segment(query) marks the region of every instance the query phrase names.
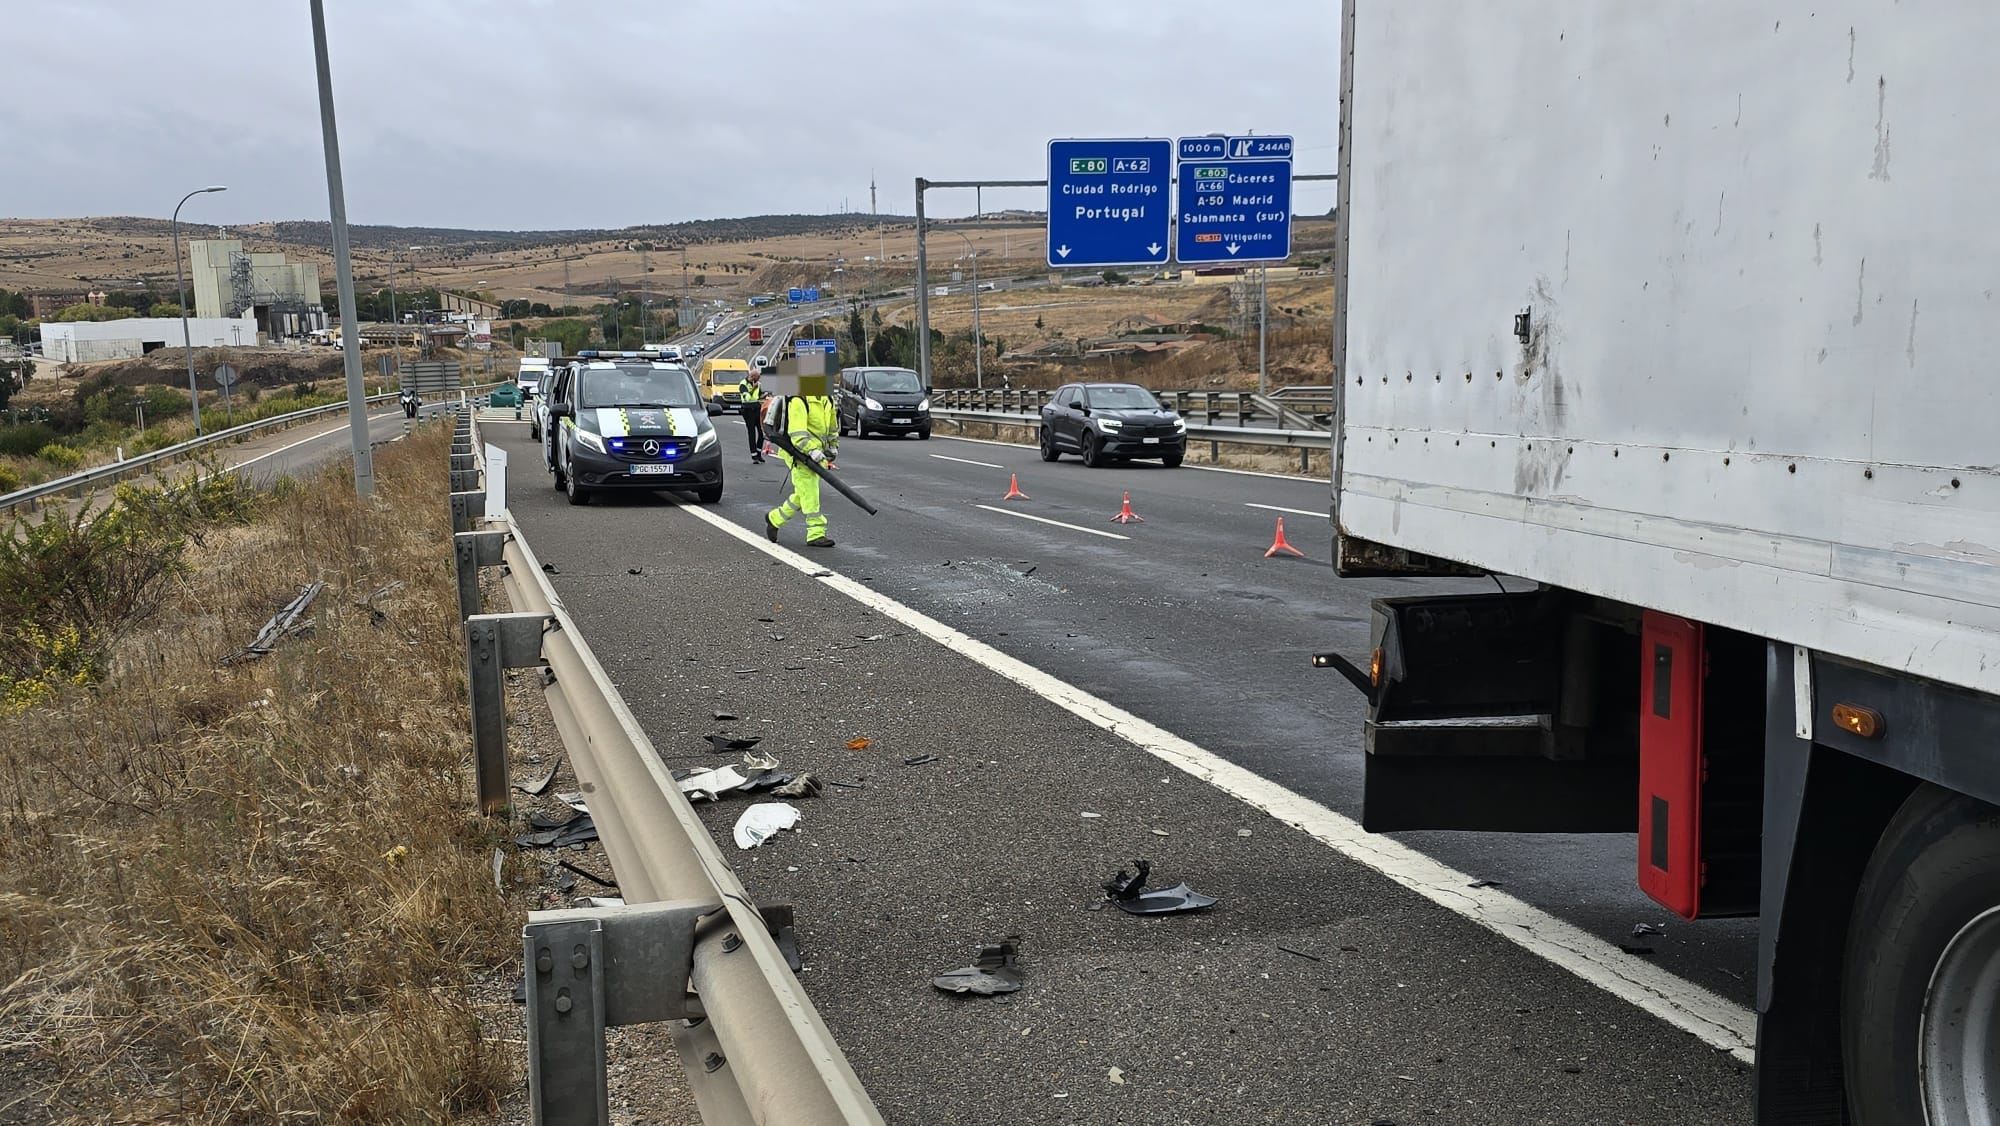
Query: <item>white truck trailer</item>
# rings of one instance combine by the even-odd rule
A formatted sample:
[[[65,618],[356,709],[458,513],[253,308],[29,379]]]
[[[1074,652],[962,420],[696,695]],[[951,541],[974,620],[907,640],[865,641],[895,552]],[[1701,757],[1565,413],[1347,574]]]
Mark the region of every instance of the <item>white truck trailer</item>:
[[[1334,505],[1340,573],[1515,575],[1505,589],[1378,601],[1373,655],[1349,670],[1369,696],[1364,820],[1370,829],[1636,832],[1635,873],[1645,891],[1686,917],[1759,914],[1757,1122],[1952,1126],[2000,1121],[2000,459],[2000,230],[1993,187],[2000,182],[2000,5],[1751,0],[1650,4],[1541,0],[1489,5],[1343,0]]]

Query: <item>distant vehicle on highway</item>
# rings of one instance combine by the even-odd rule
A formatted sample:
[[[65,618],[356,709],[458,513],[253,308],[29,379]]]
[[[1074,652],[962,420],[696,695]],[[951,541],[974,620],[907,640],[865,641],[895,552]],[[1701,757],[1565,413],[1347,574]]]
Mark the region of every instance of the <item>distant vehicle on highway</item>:
[[[677,362],[683,359],[683,352],[680,346],[670,344],[662,344],[654,348],[662,360]]]
[[[703,406],[692,376],[684,366],[659,360],[623,356],[616,358],[577,358],[552,377],[543,432],[543,457],[556,485],[573,505],[585,505],[596,491],[622,489],[693,491],[699,503],[714,504],[723,496],[724,478],[719,438]]]
[[[540,384],[549,372],[551,362],[547,358],[524,356],[519,363],[516,380],[522,394],[529,400],[537,396]]]
[[[1086,466],[1098,467],[1113,461],[1133,459],[1159,459],[1168,469],[1182,465],[1186,446],[1186,423],[1177,413],[1162,406],[1153,393],[1137,385],[1121,383],[1075,383],[1061,386],[1042,409],[1038,440],[1042,460],[1053,463],[1064,453],[1078,453]]]
[[[735,411],[740,405],[740,388],[751,367],[745,360],[716,357],[704,360],[700,367],[699,388],[710,415]]]
[[[929,396],[918,373],[910,369],[891,367],[856,367],[842,370],[835,393],[836,416],[840,435],[844,436],[852,431],[863,439],[873,434],[901,435],[915,433],[922,439],[930,439],[932,431]]]
[[[747,328],[747,336],[748,342],[754,345],[763,343],[764,330],[762,326],[752,325]]]
[[[754,367],[760,371],[768,371],[772,369],[772,364],[766,355],[758,353],[751,362]]]

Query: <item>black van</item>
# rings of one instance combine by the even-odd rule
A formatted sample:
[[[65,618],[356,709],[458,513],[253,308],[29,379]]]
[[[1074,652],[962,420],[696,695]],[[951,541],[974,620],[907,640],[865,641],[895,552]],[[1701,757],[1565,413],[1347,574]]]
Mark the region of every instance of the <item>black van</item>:
[[[913,432],[927,440],[932,434],[929,394],[916,371],[897,367],[855,367],[842,370],[836,394],[836,410],[840,436],[846,436],[851,431],[865,438],[872,433],[899,436]]]

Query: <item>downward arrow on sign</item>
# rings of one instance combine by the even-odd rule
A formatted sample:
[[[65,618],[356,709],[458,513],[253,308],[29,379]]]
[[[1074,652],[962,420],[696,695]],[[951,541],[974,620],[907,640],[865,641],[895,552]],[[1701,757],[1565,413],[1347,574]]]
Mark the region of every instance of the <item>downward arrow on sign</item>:
[[[1058,257],[1066,259],[1070,251],[1066,244],[1056,249]]]
[[[1230,254],[1235,255],[1240,250],[1240,245],[1231,243],[1226,248]]]
[[[1162,250],[1161,246],[1156,243],[1148,245],[1147,249],[1150,254],[1157,256]]]

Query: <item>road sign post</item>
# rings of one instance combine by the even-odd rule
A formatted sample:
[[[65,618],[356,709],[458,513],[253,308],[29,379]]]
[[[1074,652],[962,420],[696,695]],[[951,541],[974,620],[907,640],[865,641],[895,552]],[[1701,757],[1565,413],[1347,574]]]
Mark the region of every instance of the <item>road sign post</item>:
[[[1167,263],[1170,245],[1172,143],[1164,139],[1050,140],[1049,145],[1047,264],[1053,268],[1098,268],[1114,266],[1159,266]]]
[[[231,390],[238,378],[238,373],[232,365],[226,362],[217,365],[212,376],[223,393],[226,415],[226,425],[233,426],[233,406]]]
[[[1293,138],[1280,136],[1206,137],[1179,138],[1176,149],[1179,190],[1174,245],[1175,259],[1187,265],[1282,261],[1290,256]]]

